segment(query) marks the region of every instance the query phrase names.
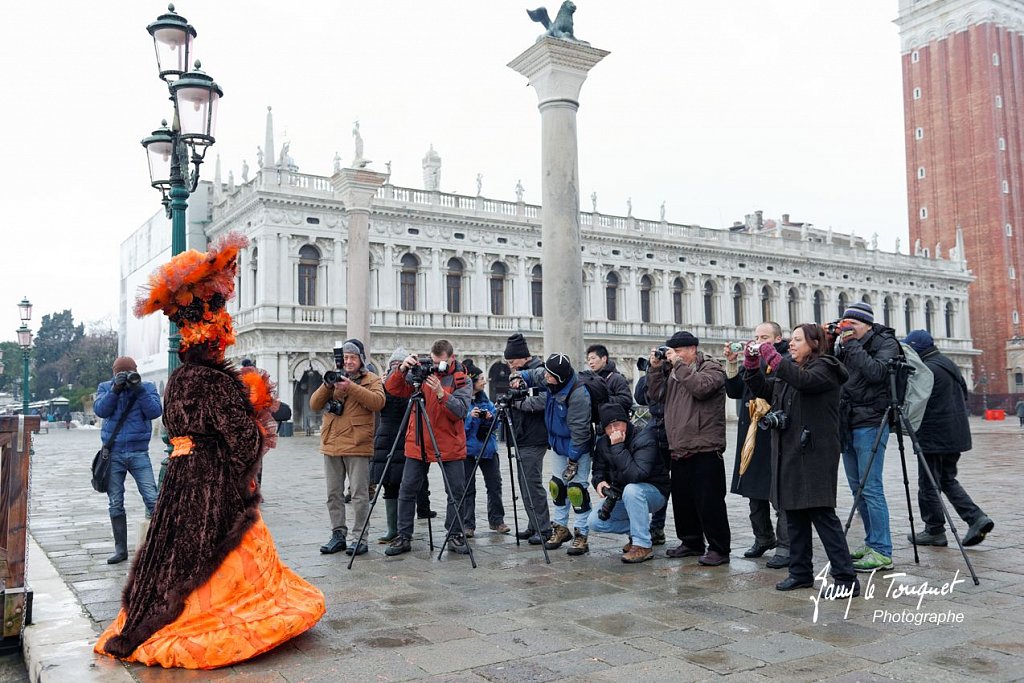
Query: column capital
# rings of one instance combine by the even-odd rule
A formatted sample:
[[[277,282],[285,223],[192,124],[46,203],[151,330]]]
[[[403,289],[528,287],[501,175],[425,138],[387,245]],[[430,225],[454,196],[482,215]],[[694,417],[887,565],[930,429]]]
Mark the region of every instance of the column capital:
[[[558,102],[578,104],[579,93],[590,69],[610,53],[581,43],[548,37],[544,37],[511,61],[508,66],[528,79],[537,92],[540,107]]]
[[[343,168],[336,172],[330,179],[334,191],[339,194],[348,211],[359,210],[368,211],[372,200],[378,189],[388,179],[386,174],[366,169]]]

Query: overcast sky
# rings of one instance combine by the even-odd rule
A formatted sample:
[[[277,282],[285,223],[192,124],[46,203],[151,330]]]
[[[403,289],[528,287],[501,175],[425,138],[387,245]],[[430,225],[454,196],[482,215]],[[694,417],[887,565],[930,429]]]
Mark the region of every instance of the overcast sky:
[[[643,1],[577,0],[576,36],[612,53],[594,68],[582,89],[579,119],[581,207],[587,211],[594,191],[601,213],[625,215],[629,196],[636,217],[657,219],[662,200],[671,221],[721,228],[755,210],[867,237],[878,231],[881,249],[891,251],[898,235],[907,251],[906,202],[900,60],[895,0],[839,3],[820,0]],[[197,55],[224,91],[216,138],[202,177],[212,179],[216,153],[238,182],[243,159],[255,174],[257,145],[262,145],[266,106],[273,105],[277,151],[285,138],[302,173],[329,175],[336,150],[346,162],[353,157],[352,122],[359,119],[367,156],[378,171],[390,159],[396,186],[422,186],[421,158],[432,143],[443,159],[441,190],[475,195],[477,173],[483,174],[483,195],[510,201],[521,178],[527,203],[540,201],[539,117],[535,93],[506,64],[532,44],[542,27],[529,21],[521,0],[426,2],[421,0],[351,1],[182,0],[176,8],[198,30]],[[61,9],[49,2],[6,3],[6,36],[0,43],[0,63],[6,64],[4,105],[0,109],[3,232],[0,238],[0,339],[15,339],[18,301],[26,294],[35,306],[33,330],[43,315],[69,307],[83,322],[116,316],[119,244],[160,206],[158,193],[150,188],[141,139],[172,113],[145,26],[164,10],[160,2],[101,1]]]

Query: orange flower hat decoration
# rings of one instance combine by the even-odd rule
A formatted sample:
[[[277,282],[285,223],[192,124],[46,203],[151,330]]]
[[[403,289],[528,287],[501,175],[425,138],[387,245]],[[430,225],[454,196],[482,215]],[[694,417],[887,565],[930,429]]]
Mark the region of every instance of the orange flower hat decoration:
[[[138,318],[160,310],[180,327],[182,350],[195,345],[208,344],[221,354],[235,341],[231,317],[223,306],[234,295],[234,282],[237,271],[237,255],[239,250],[249,245],[249,239],[238,233],[229,233],[220,239],[205,253],[191,249],[176,256],[153,272],[136,300],[134,312]]]

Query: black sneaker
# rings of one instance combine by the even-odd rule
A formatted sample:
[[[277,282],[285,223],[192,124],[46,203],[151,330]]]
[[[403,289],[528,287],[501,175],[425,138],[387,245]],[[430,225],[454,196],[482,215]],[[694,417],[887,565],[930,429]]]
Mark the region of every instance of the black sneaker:
[[[330,540],[319,548],[322,554],[332,554],[346,550],[346,537],[345,533],[338,531],[334,531]]]
[[[354,555],[362,555],[368,553],[368,548],[366,543],[359,543],[349,547],[345,550],[346,554],[351,556]]]
[[[409,537],[399,534],[390,544],[385,551],[385,555],[390,556],[396,556],[411,551],[411,540]]]
[[[417,514],[417,519],[432,519],[437,517],[437,512],[427,509],[428,510],[419,511]]]
[[[777,569],[790,567],[790,559],[789,555],[783,555],[776,553],[773,557],[768,560],[765,566],[768,568]]]
[[[984,515],[972,524],[964,538],[963,543],[964,546],[973,546],[982,542],[986,536],[994,527],[994,522],[987,516]]]
[[[461,534],[453,534],[449,540],[448,546],[450,550],[458,554],[464,555],[469,553],[469,549],[465,537]]]
[[[516,533],[516,538],[520,540],[527,540],[534,536],[535,532],[534,530],[527,528]]]

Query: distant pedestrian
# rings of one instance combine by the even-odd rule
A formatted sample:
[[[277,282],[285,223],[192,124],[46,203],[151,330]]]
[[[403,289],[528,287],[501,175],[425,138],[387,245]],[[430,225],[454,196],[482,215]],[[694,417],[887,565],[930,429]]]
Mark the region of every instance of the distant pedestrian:
[[[1024,428],[1024,398],[1016,403],[1015,408],[1015,412],[1019,420],[1020,426]]]

